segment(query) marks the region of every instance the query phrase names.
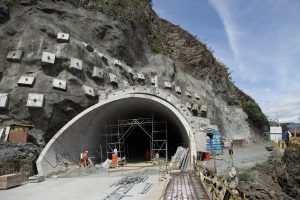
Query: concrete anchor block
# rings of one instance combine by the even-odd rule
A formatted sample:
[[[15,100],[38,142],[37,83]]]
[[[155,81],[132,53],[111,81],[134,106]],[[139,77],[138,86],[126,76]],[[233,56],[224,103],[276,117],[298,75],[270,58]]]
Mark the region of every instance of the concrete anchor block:
[[[57,41],[61,43],[68,43],[70,38],[70,35],[66,33],[58,33],[57,36]]]
[[[87,51],[92,52],[94,51],[94,48],[87,43],[83,42],[82,43],[84,47],[85,47]]]
[[[118,67],[122,69],[123,67],[121,61],[117,60],[118,59],[113,59],[113,62],[114,66]]]
[[[5,128],[0,128],[0,143],[2,140],[2,136],[5,132]]]
[[[104,73],[103,69],[99,69],[99,68],[95,66],[93,69],[92,78],[97,79],[103,79],[104,77]]]
[[[65,91],[67,90],[67,84],[65,80],[55,79],[53,79],[52,82],[52,87],[55,89],[57,89]]]
[[[108,56],[107,56],[100,52],[97,52],[98,56],[104,61],[107,62],[108,60]]]
[[[193,104],[192,109],[192,111],[199,111],[199,105],[197,104]]]
[[[82,87],[86,96],[95,97],[94,89],[93,88],[89,86],[83,85]]]
[[[24,53],[23,50],[11,50],[8,52],[7,59],[8,61],[12,61],[19,62],[22,58]]]
[[[187,97],[191,98],[192,97],[190,93],[188,92],[185,93]]]
[[[132,70],[131,70],[128,72],[129,74],[132,78],[136,77],[136,75],[134,71]]]
[[[29,93],[27,103],[27,107],[35,108],[39,108],[43,107],[44,100],[44,96],[43,94]]]
[[[8,140],[9,134],[11,129],[10,126],[5,127],[0,129],[0,142],[6,142]]]
[[[0,108],[7,108],[8,106],[9,98],[9,94],[7,93],[0,93]]]
[[[73,70],[77,70],[82,71],[82,60],[72,57],[71,58],[70,64],[69,68]]]
[[[123,84],[125,88],[128,88],[130,86],[128,82],[129,81],[123,80]]]
[[[201,112],[207,112],[207,106],[206,105],[202,105],[200,109]]]
[[[172,87],[170,82],[165,81],[164,84],[165,89],[171,89]]]
[[[182,92],[180,87],[179,86],[175,86],[175,91],[177,94],[181,94]]]
[[[143,73],[138,73],[137,77],[139,81],[144,81],[145,79],[145,77]]]
[[[42,57],[42,63],[45,64],[54,64],[55,62],[55,57],[56,57],[54,53],[47,52],[43,52]]]
[[[158,76],[155,76],[151,78],[151,85],[155,87],[158,87]]]
[[[18,85],[21,86],[33,87],[33,86],[35,82],[35,77],[27,76],[21,76],[19,80],[18,81]]]
[[[109,77],[111,85],[112,84],[118,84],[118,80],[116,75],[111,73],[109,73]]]
[[[190,103],[188,102],[186,102],[185,106],[189,109],[193,108],[192,107]]]

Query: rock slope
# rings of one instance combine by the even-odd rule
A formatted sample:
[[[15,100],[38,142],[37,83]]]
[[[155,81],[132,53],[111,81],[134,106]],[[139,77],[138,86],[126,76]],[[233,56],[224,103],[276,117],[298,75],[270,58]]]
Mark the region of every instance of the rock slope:
[[[43,1],[5,1],[9,9],[0,0],[0,61],[0,93],[9,94],[8,107],[0,109],[0,123],[4,126],[14,123],[33,124],[35,128],[30,132],[38,144],[43,145],[65,124],[80,112],[97,102],[97,98],[92,98],[84,94],[83,85],[90,86],[98,95],[112,91],[117,88],[111,85],[108,74],[113,72],[119,80],[126,80],[130,85],[141,84],[129,76],[124,71],[110,64],[100,55],[93,50],[100,52],[108,57],[123,61],[136,72],[143,73],[146,79],[144,84],[150,85],[151,76],[158,75],[161,81],[169,81],[173,86],[180,85],[183,92],[189,91],[192,95],[195,93],[199,94],[200,100],[182,95],[182,101],[207,106],[207,112],[206,117],[210,119],[212,124],[217,124],[227,139],[244,138],[250,141],[260,132],[265,124],[255,118],[252,120],[243,109],[243,102],[250,102],[261,113],[259,108],[252,99],[236,88],[230,81],[228,72],[213,56],[207,48],[194,37],[179,27],[159,18],[151,8],[151,2],[146,0],[140,1],[133,0],[111,1],[100,0],[88,1],[55,1],[47,0]],[[36,109],[27,107],[28,93],[44,94],[44,99],[43,109]],[[8,52],[13,49],[23,50],[24,54],[21,60],[17,62],[12,62],[6,59]],[[55,64],[50,67],[42,63],[43,52],[49,52],[55,54]],[[82,71],[74,71],[69,68],[72,57],[82,60]],[[18,84],[19,79],[24,75],[34,77],[35,81],[30,87]],[[52,87],[53,79],[65,80],[67,84],[67,90],[58,90]],[[104,80],[97,80],[91,76],[95,66],[104,71]],[[68,43],[59,43],[56,37],[59,32],[70,34],[70,39]],[[119,88],[125,87],[123,81],[118,84]]]

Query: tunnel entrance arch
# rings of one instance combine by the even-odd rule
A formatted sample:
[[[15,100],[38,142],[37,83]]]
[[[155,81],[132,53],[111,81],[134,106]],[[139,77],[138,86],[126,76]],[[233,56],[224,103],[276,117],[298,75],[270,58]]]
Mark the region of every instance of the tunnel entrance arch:
[[[61,129],[47,144],[37,161],[37,166],[39,174],[46,175],[52,172],[60,170],[62,163],[67,162],[79,162],[79,155],[84,150],[89,150],[90,155],[97,156],[100,147],[104,147],[104,143],[101,139],[104,133],[103,127],[106,120],[107,121],[114,122],[119,115],[124,119],[143,117],[147,117],[151,113],[168,121],[169,134],[168,137],[170,153],[176,151],[177,145],[182,145],[190,148],[192,156],[196,154],[195,144],[192,138],[192,131],[188,122],[180,112],[171,104],[164,99],[161,98],[154,95],[137,93],[133,94],[123,94],[109,97],[92,106],[81,113],[74,118]]]

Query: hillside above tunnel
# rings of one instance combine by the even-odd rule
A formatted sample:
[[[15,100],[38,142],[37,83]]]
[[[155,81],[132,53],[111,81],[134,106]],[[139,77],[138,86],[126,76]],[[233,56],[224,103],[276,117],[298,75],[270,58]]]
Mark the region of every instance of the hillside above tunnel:
[[[268,125],[266,118],[254,100],[236,87],[231,81],[227,68],[216,60],[206,46],[186,31],[157,16],[151,6],[151,1],[125,0],[55,1],[47,0],[43,1],[33,0],[24,1],[12,0],[0,1],[0,59],[2,63],[0,67],[0,92],[2,96],[1,100],[0,121],[3,127],[12,124],[31,124],[35,126],[30,132],[31,141],[43,145],[49,141],[55,133],[77,115],[114,91],[131,86],[151,86],[153,77],[158,77],[158,87],[167,89],[185,104],[199,106],[199,112],[191,113],[196,116],[209,119],[211,124],[217,125],[227,139],[241,138],[250,141],[263,132],[264,127]],[[32,99],[41,98],[42,102],[40,108],[30,106],[28,102],[32,94],[37,95]],[[70,34],[67,42],[57,40],[58,33]],[[17,59],[10,59],[9,54],[18,54],[20,51],[22,55]],[[176,86],[180,87],[182,94],[176,94]],[[29,83],[26,81],[26,77],[33,80]],[[165,82],[170,83],[170,88],[165,86]],[[119,62],[125,67],[120,67]],[[46,60],[41,59],[44,55]]]

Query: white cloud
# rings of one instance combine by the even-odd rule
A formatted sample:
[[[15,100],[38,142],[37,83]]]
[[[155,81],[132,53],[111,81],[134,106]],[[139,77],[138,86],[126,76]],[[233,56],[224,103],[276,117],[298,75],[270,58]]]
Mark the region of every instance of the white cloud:
[[[278,115],[283,122],[288,120],[297,121],[300,116],[300,92],[295,92],[300,90],[300,57],[300,27],[298,26],[299,16],[295,11],[295,7],[300,8],[300,4],[295,1],[288,4],[275,3],[272,1],[267,1],[263,4],[259,3],[255,0],[241,5],[239,1],[231,0],[226,1],[216,0],[210,0],[210,3],[217,12],[224,26],[232,52],[233,51],[235,63],[229,62],[238,66],[228,66],[234,71],[233,75],[233,79],[238,81],[240,87],[254,98],[262,108],[265,113],[271,117]],[[219,58],[227,62],[231,58],[225,57]],[[247,11],[243,10],[247,7]]]
[[[223,25],[220,25],[220,21],[209,19],[211,22],[208,26],[204,23],[198,27],[193,27],[193,32],[198,34],[210,41],[208,45],[213,47],[216,57],[229,67],[230,71],[233,71],[233,79],[240,88],[249,94],[258,102],[264,112],[272,117],[279,115],[280,119],[287,121],[289,120],[298,121],[300,109],[300,72],[300,28],[299,24],[300,18],[299,12],[300,8],[300,0],[281,1],[267,0],[263,1],[259,0],[244,1],[236,0],[209,0],[208,6],[215,10]],[[159,11],[163,16],[171,13],[174,20],[178,14],[171,12],[175,9],[171,5],[180,0],[167,0],[163,1],[155,0],[159,3],[165,2],[164,10]],[[199,0],[189,0],[189,4],[181,3],[176,6],[179,10],[194,10],[190,7],[195,7]],[[182,21],[180,18],[175,21],[175,24],[179,22],[187,24],[178,24],[184,27],[190,27],[191,21]],[[195,20],[195,13],[190,15],[191,20]],[[215,30],[220,34],[208,34]],[[200,6],[198,12],[205,12]],[[224,37],[228,39],[224,43]]]
[[[228,39],[231,49],[233,52],[235,61],[241,66],[240,63],[240,55],[238,45],[239,38],[241,34],[237,27],[232,19],[230,10],[228,7],[229,2],[227,1],[209,0],[209,1],[218,13],[223,23]]]

